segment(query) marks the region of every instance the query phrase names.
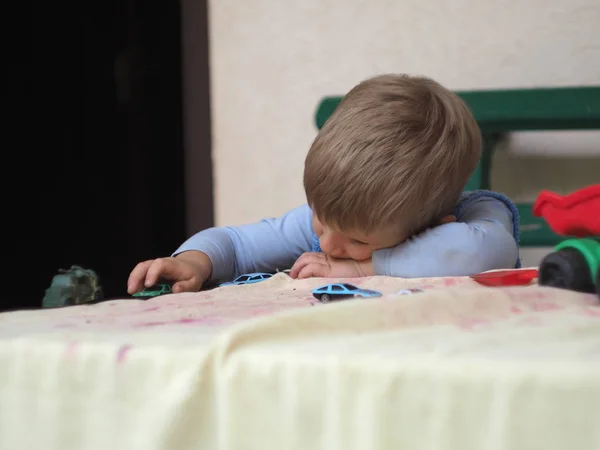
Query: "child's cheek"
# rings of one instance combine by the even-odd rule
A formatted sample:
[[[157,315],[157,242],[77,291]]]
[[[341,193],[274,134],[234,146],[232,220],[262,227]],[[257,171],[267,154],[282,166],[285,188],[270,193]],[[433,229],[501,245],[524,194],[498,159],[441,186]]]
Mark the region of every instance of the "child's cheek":
[[[316,216],[313,215],[312,223],[315,234],[320,238],[323,233],[323,228],[321,224],[316,217]]]
[[[355,248],[350,252],[350,257],[355,260],[360,261],[366,260],[372,257],[373,249],[365,246],[366,247],[360,248]]]

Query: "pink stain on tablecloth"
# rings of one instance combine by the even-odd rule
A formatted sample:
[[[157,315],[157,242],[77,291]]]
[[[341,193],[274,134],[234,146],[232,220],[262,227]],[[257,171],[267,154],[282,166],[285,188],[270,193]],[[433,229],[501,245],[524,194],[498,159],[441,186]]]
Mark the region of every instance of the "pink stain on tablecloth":
[[[511,305],[510,310],[511,313],[515,314],[519,314],[523,313],[523,310],[520,308],[514,305]]]
[[[185,324],[195,324],[210,325],[219,324],[223,322],[219,319],[211,317],[201,317],[197,318],[183,318],[170,323]]]
[[[533,310],[538,312],[553,311],[564,309],[564,306],[558,304],[554,302],[548,301],[539,301],[537,302],[532,302],[531,306]]]
[[[164,325],[168,322],[142,322],[144,323],[139,323],[133,325],[136,327],[151,327]]]
[[[588,316],[600,318],[600,307],[593,308],[589,307],[586,307],[584,310],[584,314]]]
[[[79,346],[79,342],[75,342],[71,341],[73,342],[68,342],[65,347],[65,357],[69,359],[75,357]]]
[[[443,286],[446,287],[453,287],[459,284],[460,283],[460,279],[458,278],[447,278],[443,280]]]
[[[129,343],[125,345],[121,346],[118,351],[116,357],[116,362],[119,363],[123,363],[125,360],[128,353],[131,349],[132,347]]]
[[[477,328],[483,327],[491,324],[491,321],[485,318],[471,317],[460,320],[458,326],[464,330],[473,331]]]
[[[184,318],[173,320],[157,321],[136,323],[131,325],[137,328],[146,328],[162,326],[184,324],[212,325],[221,325],[227,322],[221,318],[211,317],[199,317],[197,318]]]

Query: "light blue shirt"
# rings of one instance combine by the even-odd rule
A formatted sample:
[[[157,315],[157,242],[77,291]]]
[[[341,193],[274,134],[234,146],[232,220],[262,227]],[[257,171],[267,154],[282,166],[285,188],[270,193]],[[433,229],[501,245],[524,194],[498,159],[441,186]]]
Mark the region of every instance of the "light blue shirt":
[[[518,218],[515,208],[498,194],[478,194],[457,208],[457,221],[432,228],[412,237],[395,247],[375,251],[371,257],[376,274],[403,278],[457,276],[466,276],[494,269],[511,269],[519,266],[518,243]],[[209,256],[213,266],[210,282],[221,282],[228,281],[242,274],[254,272],[271,272],[290,268],[303,253],[313,251],[314,231],[312,225],[312,210],[305,204],[277,218],[267,218],[255,223],[238,226],[214,227],[198,232],[185,241],[173,255],[190,250],[202,251]]]

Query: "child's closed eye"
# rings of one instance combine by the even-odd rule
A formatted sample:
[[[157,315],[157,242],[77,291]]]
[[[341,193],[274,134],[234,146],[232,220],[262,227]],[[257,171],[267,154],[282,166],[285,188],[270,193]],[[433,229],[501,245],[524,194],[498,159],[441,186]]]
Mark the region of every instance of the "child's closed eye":
[[[352,238],[352,243],[358,245],[369,245],[365,242],[361,241],[353,239]]]

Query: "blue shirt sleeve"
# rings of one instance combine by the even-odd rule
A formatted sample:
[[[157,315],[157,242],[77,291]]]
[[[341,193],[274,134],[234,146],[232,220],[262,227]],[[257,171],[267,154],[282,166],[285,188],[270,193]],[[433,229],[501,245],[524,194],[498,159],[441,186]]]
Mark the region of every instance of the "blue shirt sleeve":
[[[271,272],[277,269],[281,270],[289,269],[302,254],[311,250],[313,234],[312,219],[312,212],[309,206],[305,204],[277,218],[267,218],[255,223],[232,227],[214,227],[199,232],[189,238],[174,252],[173,256],[185,251],[194,250],[202,251],[209,256],[213,266],[213,271],[209,282],[216,282],[228,281],[242,274],[254,272]]]
[[[502,201],[488,197],[483,197],[470,204],[463,212],[461,217],[457,217],[457,222],[445,224],[428,230],[395,247],[376,251],[372,258],[375,274],[408,278],[456,276],[467,276],[494,269],[513,269],[518,259],[518,245],[513,233],[513,214]]]

